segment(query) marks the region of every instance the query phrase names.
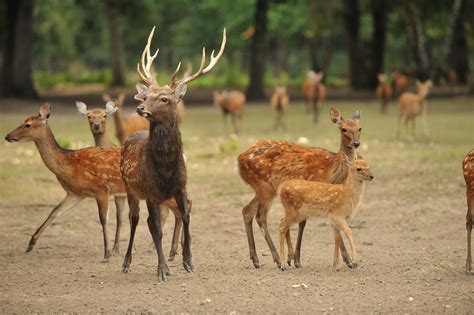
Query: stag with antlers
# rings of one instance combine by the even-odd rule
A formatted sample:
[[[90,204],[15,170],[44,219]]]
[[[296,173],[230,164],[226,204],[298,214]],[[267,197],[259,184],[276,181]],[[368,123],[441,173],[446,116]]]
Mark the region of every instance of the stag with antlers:
[[[167,199],[174,198],[178,205],[184,228],[183,259],[183,267],[190,273],[193,269],[192,258],[190,246],[191,239],[189,230],[190,220],[186,187],[187,175],[180,130],[178,121],[177,104],[184,96],[187,88],[187,84],[210,71],[222,57],[226,42],[226,32],[224,28],[222,44],[217,55],[212,52],[210,63],[206,66],[206,53],[203,47],[201,63],[197,72],[192,75],[177,80],[181,62],[177,66],[169,85],[160,86],[152,73],[152,64],[158,53],[158,49],[153,56],[150,51],[151,43],[155,28],[150,33],[137,70],[145,85],[138,83],[136,87],[138,92],[134,97],[141,102],[137,109],[138,114],[147,119],[150,123],[149,131],[136,132],[127,138],[123,145],[121,155],[121,172],[127,193],[130,210],[131,235],[128,248],[123,265],[123,271],[128,272],[132,258],[131,254],[137,224],[139,220],[139,200],[146,200],[149,216],[147,221],[158,255],[158,276],[161,281],[165,281],[170,274],[164,258],[162,247],[162,232],[159,211],[160,205]]]

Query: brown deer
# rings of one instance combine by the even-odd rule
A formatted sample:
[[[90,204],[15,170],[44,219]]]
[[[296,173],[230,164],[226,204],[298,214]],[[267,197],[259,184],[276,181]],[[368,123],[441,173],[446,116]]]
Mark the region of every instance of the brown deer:
[[[466,275],[474,275],[474,271],[472,268],[471,243],[471,234],[473,225],[474,215],[474,149],[471,149],[469,153],[466,156],[463,161],[463,171],[464,177],[466,184],[466,195],[468,208],[466,216],[467,242],[467,248],[466,271]]]
[[[288,240],[288,262],[293,258],[293,249],[291,246],[290,231],[290,227],[295,224],[316,216],[329,218],[334,229],[335,243],[335,248],[333,265],[336,269],[340,267],[339,256],[341,237],[341,230],[345,234],[349,241],[352,254],[352,261],[351,268],[357,266],[357,256],[352,237],[352,233],[350,228],[346,221],[347,218],[351,218],[355,215],[356,209],[363,196],[365,181],[370,181],[375,177],[370,173],[370,168],[366,162],[362,160],[350,161],[346,161],[349,167],[353,165],[346,178],[341,184],[333,184],[321,182],[317,182],[300,179],[293,179],[283,182],[278,189],[278,194],[281,202],[284,207],[284,216],[281,220],[279,227],[280,235],[280,260],[278,267],[284,270],[284,247],[285,239]]]
[[[222,110],[223,115],[224,127],[228,130],[227,123],[227,116],[230,115],[233,128],[235,134],[239,134],[241,125],[242,114],[246,104],[246,98],[245,94],[240,91],[234,90],[229,91],[225,90],[221,92],[215,90],[213,96],[214,105]]]
[[[376,89],[376,95],[379,100],[380,100],[381,104],[381,110],[382,114],[386,114],[387,112],[387,105],[390,101],[391,100],[393,95],[393,91],[391,86],[390,84],[386,82],[387,77],[385,74],[381,73],[377,76],[379,83]]]
[[[148,130],[149,126],[149,122],[145,119],[137,114],[138,113],[133,113],[129,115],[122,115],[123,106],[125,98],[125,94],[121,93],[115,99],[105,92],[102,96],[104,101],[108,102],[110,101],[114,101],[116,105],[117,109],[113,117],[115,125],[115,134],[121,145],[129,135],[137,131]]]
[[[395,94],[397,96],[401,95],[405,90],[407,86],[408,82],[408,77],[399,70],[394,70],[392,73],[393,82],[394,86]]]
[[[175,198],[183,222],[184,230],[183,255],[183,267],[189,272],[193,271],[192,257],[190,246],[191,238],[189,230],[190,218],[188,207],[186,185],[187,177],[180,131],[177,115],[177,104],[183,97],[186,91],[188,83],[209,72],[217,63],[223,54],[226,42],[226,32],[224,28],[222,44],[216,57],[212,51],[210,63],[205,67],[206,60],[205,49],[203,48],[201,63],[197,72],[179,80],[175,79],[181,66],[180,62],[172,77],[170,85],[160,86],[153,75],[151,67],[158,53],[158,49],[153,56],[150,51],[151,42],[155,28],[153,28],[149,36],[137,69],[140,76],[147,85],[137,84],[137,93],[134,97],[142,103],[137,107],[137,112],[151,122],[149,132],[137,132],[127,138],[123,145],[121,155],[121,172],[126,188],[130,212],[130,220],[131,228],[130,241],[123,265],[123,271],[128,272],[132,258],[132,251],[135,232],[139,217],[139,199],[146,199],[149,216],[147,221],[158,255],[158,277],[161,281],[165,281],[169,275],[169,270],[164,258],[162,247],[162,232],[160,218],[157,210],[166,199]]]
[[[92,134],[94,138],[96,147],[112,147],[114,145],[108,136],[106,130],[106,120],[107,116],[115,112],[117,108],[114,101],[107,101],[105,109],[96,108],[89,110],[84,102],[76,102],[76,105],[80,113],[87,116]],[[182,220],[174,200],[168,200],[160,210],[162,226],[164,225],[169,213],[169,209],[175,208],[174,214],[178,214],[175,218],[175,225],[171,247],[169,255],[169,261],[173,260],[177,253],[180,234],[181,230]],[[114,197],[117,211],[117,221],[116,240],[119,240],[120,236],[120,229],[122,225],[123,209],[126,198],[125,195],[117,195]],[[191,201],[188,199],[189,206],[191,209]],[[118,248],[112,253],[118,253]],[[118,99],[121,99],[121,94]]]
[[[309,110],[313,112],[313,122],[316,123],[318,122],[322,105],[326,98],[326,88],[322,80],[325,74],[321,71],[319,72],[309,71],[303,85],[303,93],[306,97]]]
[[[424,130],[425,136],[429,136],[429,132],[426,120],[427,110],[427,102],[426,98],[432,86],[432,82],[429,80],[425,82],[416,81],[417,87],[417,93],[405,92],[401,94],[398,100],[398,121],[397,138],[400,138],[401,127],[402,119],[405,118],[405,125],[408,132],[408,124],[411,120],[412,126],[412,136],[415,137],[415,119],[417,116],[421,116],[423,126]]]
[[[27,251],[30,252],[45,229],[59,216],[72,208],[85,198],[90,197],[96,199],[98,207],[100,221],[102,226],[104,243],[104,260],[108,259],[112,252],[118,252],[119,244],[119,223],[117,229],[115,243],[112,251],[109,250],[107,225],[108,217],[108,196],[124,193],[124,187],[120,175],[119,168],[120,148],[114,147],[102,148],[95,147],[76,150],[67,150],[60,147],[47,123],[51,113],[51,105],[47,103],[40,107],[39,115],[27,117],[24,122],[5,137],[8,142],[34,142],[45,164],[51,172],[55,174],[60,184],[66,192],[66,196],[51,212],[46,220],[31,237]]]
[[[276,114],[275,117],[274,129],[277,130],[280,126],[284,129],[288,129],[287,128],[285,120],[285,115],[288,110],[289,104],[289,98],[287,92],[286,86],[276,86],[270,100],[271,105]]]
[[[347,175],[349,168],[345,162],[348,157],[351,161],[356,154],[355,149],[359,147],[361,130],[359,110],[355,113],[352,119],[345,120],[337,109],[331,108],[330,115],[332,122],[339,127],[341,140],[339,153],[335,153],[319,148],[315,148],[283,141],[261,140],[243,152],[238,159],[239,172],[241,177],[255,192],[255,196],[242,210],[249,246],[251,260],[257,269],[261,266],[256,252],[252,224],[254,217],[257,222],[271,251],[274,261],[278,263],[280,259],[270,236],[267,225],[267,218],[272,202],[276,196],[278,186],[284,181],[290,179],[302,179],[337,184],[343,182]],[[295,267],[301,267],[300,256],[302,237],[306,221],[302,221],[299,225],[298,238],[294,258]]]

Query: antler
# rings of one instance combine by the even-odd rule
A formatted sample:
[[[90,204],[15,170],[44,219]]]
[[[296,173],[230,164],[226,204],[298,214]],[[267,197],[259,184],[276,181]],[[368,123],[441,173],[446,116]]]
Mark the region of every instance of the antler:
[[[139,74],[143,81],[149,85],[153,85],[158,86],[155,78],[152,73],[151,68],[152,64],[158,53],[160,49],[157,49],[154,55],[151,55],[150,48],[155,29],[154,26],[149,35],[147,43],[143,51],[141,59],[141,64],[142,72],[140,69],[140,63],[137,64],[137,70]],[[144,61],[146,57],[146,62]]]
[[[223,37],[220,49],[217,55],[214,57],[214,49],[211,53],[211,59],[207,67],[205,67],[206,58],[205,47],[203,47],[202,54],[201,63],[198,71],[194,74],[190,76],[186,76],[176,82],[176,77],[180,67],[181,63],[179,63],[177,68],[173,75],[171,83],[171,88],[174,88],[181,83],[188,83],[209,72],[217,63],[223,54],[226,43],[226,28],[224,28],[223,33]]]

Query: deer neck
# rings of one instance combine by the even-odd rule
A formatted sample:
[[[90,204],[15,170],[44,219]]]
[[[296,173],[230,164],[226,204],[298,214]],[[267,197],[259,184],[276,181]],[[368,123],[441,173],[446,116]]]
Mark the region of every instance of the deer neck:
[[[172,164],[182,159],[182,144],[180,131],[178,127],[177,115],[172,119],[164,120],[160,122],[150,122],[149,139],[147,147],[147,156],[158,166],[162,165],[164,168],[160,171],[165,171]]]
[[[355,208],[361,202],[363,195],[365,187],[365,181],[361,181],[353,179],[352,190],[352,202]]]
[[[50,171],[51,171],[57,175],[66,169],[65,168],[64,160],[68,151],[60,147],[57,142],[49,126],[46,126],[43,136],[35,140],[34,142],[38,150],[43,161]]]
[[[332,177],[330,183],[338,184],[343,183],[347,176],[350,172],[350,168],[347,163],[349,159],[350,162],[354,160],[355,151],[353,147],[350,148],[345,145],[341,137],[341,146],[339,151],[336,156],[332,173]]]
[[[114,146],[114,145],[111,140],[107,133],[104,130],[104,133],[99,134],[93,133],[95,144],[96,147],[110,147]]]
[[[122,115],[121,111],[122,111],[121,107],[119,107],[113,116],[114,124],[115,124],[116,134],[119,139],[120,143],[124,143],[123,142],[125,139],[125,130]]]

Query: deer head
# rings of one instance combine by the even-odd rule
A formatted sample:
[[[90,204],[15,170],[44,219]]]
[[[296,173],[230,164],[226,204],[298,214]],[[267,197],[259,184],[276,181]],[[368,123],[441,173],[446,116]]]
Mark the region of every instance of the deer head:
[[[364,181],[371,181],[375,178],[374,177],[370,170],[370,167],[366,161],[362,159],[356,159],[352,167],[353,177],[356,180],[361,182]]]
[[[137,66],[138,73],[145,84],[137,83],[137,93],[134,98],[142,102],[137,108],[138,114],[153,122],[168,121],[170,118],[174,120],[177,119],[177,103],[182,99],[186,92],[188,83],[209,72],[217,63],[223,54],[226,42],[226,31],[224,27],[223,38],[220,50],[215,57],[212,50],[210,63],[205,67],[206,59],[205,47],[203,47],[200,67],[196,73],[186,76],[179,80],[176,79],[180,69],[181,62],[179,62],[169,85],[160,86],[153,75],[151,67],[158,53],[159,49],[152,55],[150,51],[151,42],[155,28],[153,28],[150,34],[141,58],[141,62]]]
[[[428,80],[424,82],[417,80],[416,82],[418,94],[422,96],[422,97],[426,97],[428,94],[433,84],[431,80]]]
[[[356,111],[353,116],[352,119],[344,120],[340,112],[334,108],[330,108],[330,115],[332,122],[338,126],[340,130],[342,139],[342,143],[345,147],[350,148],[355,147],[353,148],[358,148],[360,145],[360,136],[362,129],[360,125],[360,112]]]
[[[322,71],[316,72],[312,70],[309,70],[307,74],[307,79],[312,82],[312,83],[317,84],[321,82],[324,76],[324,72]]]
[[[381,83],[385,83],[386,79],[387,78],[385,74],[381,73],[380,72],[377,76],[377,78],[380,84]]]
[[[89,123],[90,129],[93,134],[104,134],[106,127],[106,120],[107,116],[115,112],[117,108],[114,101],[108,101],[105,106],[105,109],[96,108],[89,110],[86,104],[82,102],[77,101],[76,104],[78,110],[82,115],[86,115]]]
[[[117,110],[123,107],[123,105],[125,98],[125,94],[123,93],[119,93],[117,97],[118,98],[113,98],[112,96],[107,93],[103,93],[102,96],[103,101],[107,102],[106,103],[110,101],[114,101],[117,108]]]
[[[51,105],[48,103],[44,103],[40,108],[38,116],[33,116],[27,117],[23,123],[8,134],[6,135],[5,140],[9,142],[26,142],[35,141],[43,137],[48,129],[47,122],[50,116],[51,112]]]

